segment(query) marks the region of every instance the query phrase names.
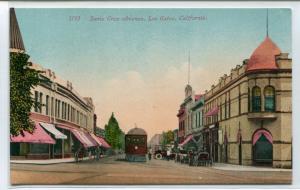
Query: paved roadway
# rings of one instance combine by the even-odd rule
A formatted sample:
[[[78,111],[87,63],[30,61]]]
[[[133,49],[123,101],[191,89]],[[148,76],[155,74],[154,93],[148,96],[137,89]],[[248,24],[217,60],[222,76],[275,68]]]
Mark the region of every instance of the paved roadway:
[[[292,175],[292,171],[234,171],[222,170],[209,167],[191,167],[171,161],[159,160],[151,160],[150,162],[142,163],[131,163],[123,161],[118,161],[116,157],[107,157],[109,158],[104,158],[99,161],[94,160],[77,163],[66,163],[46,165],[22,164],[11,164],[11,181],[12,185],[19,185],[36,184],[40,185],[57,184],[63,185],[74,184],[80,185],[84,184],[101,185],[124,184],[194,184],[280,184],[287,184],[291,183]]]

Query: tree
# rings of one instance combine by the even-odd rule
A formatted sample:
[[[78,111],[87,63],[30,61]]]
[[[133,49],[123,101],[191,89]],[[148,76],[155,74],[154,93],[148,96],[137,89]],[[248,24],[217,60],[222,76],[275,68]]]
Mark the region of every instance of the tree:
[[[165,145],[172,143],[174,140],[174,134],[172,130],[168,130],[170,131],[164,132],[162,134],[162,141],[161,143],[163,148],[165,148]]]
[[[108,122],[109,123],[105,125],[105,137],[106,139],[113,149],[123,149],[125,143],[124,140],[125,135],[120,128],[118,122],[114,116],[114,114],[113,112]]]
[[[166,137],[168,145],[169,144],[173,142],[174,140],[174,134],[172,130],[170,130],[166,132]]]
[[[32,97],[31,88],[37,85],[41,82],[39,75],[40,71],[35,70],[31,69],[28,61],[29,55],[19,52],[11,52],[10,55],[10,135],[16,136],[20,134],[24,135],[22,131],[27,131],[32,133],[35,128],[34,124],[29,117],[32,106],[41,106],[36,104]]]

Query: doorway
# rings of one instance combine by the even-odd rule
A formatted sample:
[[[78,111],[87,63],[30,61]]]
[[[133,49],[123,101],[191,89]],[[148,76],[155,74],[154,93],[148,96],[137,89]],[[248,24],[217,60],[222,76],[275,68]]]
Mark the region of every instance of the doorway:
[[[255,144],[253,148],[254,148],[254,153],[253,158],[254,156],[254,162],[259,165],[268,165],[272,164],[273,158],[273,145],[268,140],[265,136],[266,135],[261,135],[260,137]]]

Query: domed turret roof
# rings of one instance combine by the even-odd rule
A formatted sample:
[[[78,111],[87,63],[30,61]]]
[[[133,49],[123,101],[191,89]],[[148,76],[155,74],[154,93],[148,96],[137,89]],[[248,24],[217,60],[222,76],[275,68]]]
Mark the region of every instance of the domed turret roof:
[[[263,42],[257,47],[251,56],[248,62],[247,67],[247,71],[264,70],[276,69],[278,68],[276,64],[275,56],[280,54],[282,52],[281,51],[273,41],[267,36]]]
[[[129,130],[127,134],[132,135],[147,135],[146,131],[144,129],[135,127],[135,128]]]

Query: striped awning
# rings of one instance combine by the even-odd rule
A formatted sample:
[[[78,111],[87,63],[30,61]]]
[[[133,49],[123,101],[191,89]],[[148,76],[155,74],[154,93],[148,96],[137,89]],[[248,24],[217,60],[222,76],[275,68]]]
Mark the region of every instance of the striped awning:
[[[39,124],[45,129],[49,132],[54,135],[56,139],[67,139],[67,136],[63,134],[63,133],[56,129],[54,125],[52,124],[40,122]]]
[[[188,135],[190,136],[187,136],[185,140],[181,143],[180,142],[179,146],[183,146],[189,142],[191,139],[192,141],[193,135]]]
[[[217,106],[208,111],[205,115],[207,117],[212,116],[218,114],[219,109]]]
[[[35,122],[35,128],[33,132],[34,133],[30,133],[26,131],[23,131],[24,136],[23,137],[20,133],[18,136],[12,136],[11,134],[10,138],[11,142],[21,142],[32,143],[49,144],[55,144],[55,140],[51,138],[51,136],[47,134],[47,132],[40,126],[38,122]]]
[[[70,130],[75,137],[79,140],[82,145],[86,148],[98,146],[98,143],[93,139],[89,133],[80,129],[75,128],[66,126],[64,125],[57,125],[57,127],[65,129]]]

